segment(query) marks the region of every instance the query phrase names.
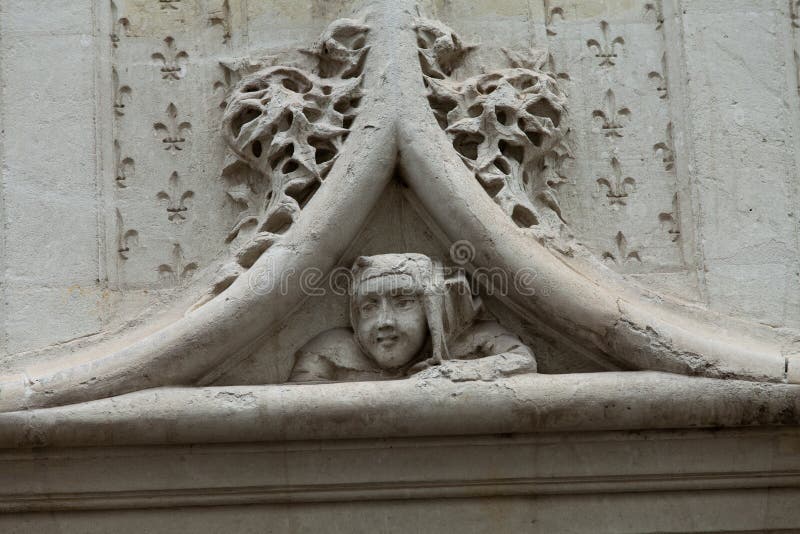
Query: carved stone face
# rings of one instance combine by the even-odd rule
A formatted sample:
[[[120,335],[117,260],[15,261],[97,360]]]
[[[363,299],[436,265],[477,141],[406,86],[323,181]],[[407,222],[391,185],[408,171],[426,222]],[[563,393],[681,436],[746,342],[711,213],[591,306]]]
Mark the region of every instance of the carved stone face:
[[[427,322],[419,288],[408,275],[389,275],[371,279],[360,285],[355,295],[358,318],[355,332],[361,345],[381,368],[388,369],[398,368],[411,362],[421,351],[425,343],[428,332]]]

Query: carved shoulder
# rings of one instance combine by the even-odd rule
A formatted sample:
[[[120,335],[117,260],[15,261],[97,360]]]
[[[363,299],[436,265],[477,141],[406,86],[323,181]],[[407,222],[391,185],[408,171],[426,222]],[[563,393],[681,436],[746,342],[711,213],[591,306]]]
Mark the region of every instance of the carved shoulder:
[[[352,330],[348,328],[336,328],[321,333],[304,345],[297,353],[294,367],[290,377],[290,381],[301,382],[356,380],[364,374],[372,374],[376,372],[375,366],[361,351],[354,339]]]
[[[479,358],[504,353],[514,353],[533,357],[533,352],[520,339],[517,335],[505,328],[495,321],[479,321],[452,343],[450,350],[451,358],[458,359],[466,359]]]

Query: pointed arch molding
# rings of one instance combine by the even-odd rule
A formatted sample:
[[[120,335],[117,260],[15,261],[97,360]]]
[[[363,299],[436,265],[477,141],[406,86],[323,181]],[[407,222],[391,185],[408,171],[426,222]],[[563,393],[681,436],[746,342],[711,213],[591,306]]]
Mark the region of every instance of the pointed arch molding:
[[[367,36],[360,111],[341,150],[318,190],[286,231],[249,266],[280,280],[282,273],[314,268],[327,272],[333,269],[365,221],[398,166],[427,212],[451,241],[468,240],[476,247],[474,266],[500,268],[510,276],[525,269],[536,272],[508,297],[508,304],[519,313],[531,315],[566,334],[593,353],[601,354],[623,369],[645,369],[684,374],[774,382],[793,382],[785,347],[770,332],[741,334],[727,329],[722,318],[670,302],[626,283],[576,245],[564,247],[529,228],[521,228],[489,195],[457,152],[432,111],[423,78],[432,68],[417,46],[418,12],[410,0],[378,0],[368,3],[360,13]],[[295,276],[288,278],[294,286],[253,291],[250,277],[244,272],[215,297],[169,325],[112,351],[89,350],[0,378],[0,411],[11,411],[76,403],[159,386],[192,384],[260,336],[304,300]],[[460,45],[452,34],[436,44],[456,62]]]

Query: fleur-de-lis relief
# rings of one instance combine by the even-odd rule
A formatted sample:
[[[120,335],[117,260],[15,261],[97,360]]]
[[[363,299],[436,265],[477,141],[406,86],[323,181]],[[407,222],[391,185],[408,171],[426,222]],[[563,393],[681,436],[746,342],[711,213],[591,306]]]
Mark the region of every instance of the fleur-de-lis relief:
[[[238,81],[238,77],[234,79],[235,73],[235,69],[229,64],[221,61],[219,64],[222,71],[222,78],[214,82],[212,87],[215,93],[221,93],[221,100],[219,106],[223,111],[227,106],[229,93],[232,86]]]
[[[223,111],[227,107],[228,99],[228,94],[230,90],[231,86],[231,81],[230,72],[226,71],[223,76],[223,79],[215,81],[212,86],[214,93],[220,93],[221,97],[220,103],[218,107]]]
[[[544,158],[544,163],[543,176],[545,181],[548,186],[558,192],[561,186],[570,182],[565,169],[567,161],[573,159],[573,155],[569,152],[561,152],[553,150],[547,153]]]
[[[115,167],[116,171],[115,182],[119,188],[126,188],[128,185],[127,180],[132,177],[135,171],[135,167],[134,160],[129,157],[122,157],[122,153],[119,141],[115,140],[114,145],[116,165]]]
[[[662,27],[664,20],[663,11],[662,0],[655,0],[654,2],[650,2],[646,3],[644,7],[645,15],[645,19],[653,18],[656,25],[655,29],[659,31]]]
[[[599,66],[611,66],[615,65],[615,61],[618,56],[617,50],[617,46],[625,46],[625,41],[621,36],[613,37],[610,36],[610,25],[605,21],[601,21],[600,26],[602,37],[602,43],[595,39],[590,39],[586,42],[588,47],[595,50],[595,57],[602,59]]]
[[[553,75],[556,79],[569,81],[571,80],[570,75],[566,72],[560,71],[556,65],[555,59],[552,53],[550,53],[547,60],[546,67],[547,71]]]
[[[171,102],[166,109],[167,117],[165,122],[159,122],[154,124],[154,128],[157,134],[163,135],[162,141],[165,145],[164,150],[179,151],[183,149],[183,145],[186,141],[185,134],[191,131],[191,123],[185,121],[180,123],[178,120],[178,111],[176,106]]]
[[[178,283],[190,277],[198,268],[197,262],[187,262],[184,256],[183,250],[179,243],[174,243],[172,250],[170,263],[162,264],[158,266],[157,270],[162,279],[171,281],[173,283]]]
[[[178,4],[180,4],[181,0],[158,0],[161,10],[178,10]]]
[[[117,48],[120,40],[120,36],[123,32],[127,34],[129,30],[129,19],[125,17],[119,17],[118,8],[115,1],[111,0],[112,31],[110,37],[113,48]]]
[[[194,192],[190,190],[181,191],[180,180],[179,176],[177,172],[173,172],[169,179],[168,191],[161,191],[156,195],[157,199],[161,200],[166,202],[166,209],[169,221],[176,222],[180,222],[186,219],[185,213],[188,209],[185,202],[194,196]]]
[[[223,31],[223,43],[227,43],[231,36],[231,15],[229,3],[229,0],[214,0],[210,6],[208,18],[209,22],[212,26],[217,25],[221,26]]]
[[[607,187],[607,192],[606,196],[610,199],[610,204],[626,205],[626,201],[630,191],[635,191],[635,179],[629,176],[625,177],[622,172],[621,165],[619,161],[616,157],[612,157],[611,162],[612,171],[611,176],[603,177],[597,179],[598,189],[603,186]]]
[[[116,208],[117,238],[117,251],[120,257],[124,260],[129,259],[129,252],[131,251],[131,247],[138,245],[138,231],[131,229],[125,229],[123,219],[120,210]]]
[[[162,79],[178,80],[184,77],[186,73],[186,64],[189,56],[186,52],[177,50],[175,39],[169,36],[164,39],[163,52],[159,52],[153,53],[151,57],[155,60],[160,61],[162,65],[160,69],[162,74]]]
[[[123,116],[126,103],[130,100],[132,93],[132,89],[127,85],[120,85],[119,76],[116,68],[112,68],[113,100],[113,105],[116,115]]]
[[[602,258],[605,260],[609,260],[618,265],[622,265],[631,260],[636,260],[642,262],[640,255],[639,250],[635,249],[629,249],[627,239],[620,230],[615,237],[615,241],[617,250],[614,252],[607,251],[602,254]]]
[[[624,107],[617,108],[616,101],[616,97],[612,89],[608,89],[605,94],[604,99],[605,109],[594,110],[592,114],[593,118],[601,120],[601,127],[606,137],[623,137],[622,130],[627,122],[631,114],[630,108]]]
[[[656,89],[659,94],[661,99],[666,99],[668,96],[667,73],[666,53],[663,53],[661,59],[661,71],[652,71],[648,74],[648,78],[656,82]]]
[[[562,7],[558,6],[553,6],[551,0],[543,0],[544,4],[545,18],[545,25],[547,34],[551,36],[557,35],[557,32],[553,28],[554,23],[557,16],[564,20],[564,11]]]
[[[653,148],[656,157],[661,159],[666,171],[670,171],[674,168],[675,158],[674,150],[673,129],[672,123],[671,122],[667,124],[666,131],[666,140],[655,144]]]
[[[800,55],[796,50],[794,53],[794,59],[796,67],[795,71],[796,73],[796,82],[798,93],[800,93]]]
[[[662,228],[666,230],[672,242],[676,242],[680,237],[679,214],[678,202],[677,193],[673,198],[672,212],[661,212],[658,217]]]

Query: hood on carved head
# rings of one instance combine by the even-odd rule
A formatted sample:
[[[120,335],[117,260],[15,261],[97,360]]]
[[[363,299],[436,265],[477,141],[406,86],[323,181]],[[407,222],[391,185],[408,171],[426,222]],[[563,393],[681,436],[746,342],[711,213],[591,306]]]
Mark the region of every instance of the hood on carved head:
[[[351,270],[353,277],[352,281],[350,305],[350,320],[353,330],[357,331],[359,316],[355,296],[360,285],[371,279],[387,277],[404,277],[410,279],[421,296],[430,336],[431,356],[435,361],[449,360],[448,342],[464,332],[475,320],[481,308],[480,298],[472,294],[469,282],[462,271],[448,272],[442,263],[422,254],[405,253],[364,256],[357,258]],[[356,342],[364,349],[356,335]]]

